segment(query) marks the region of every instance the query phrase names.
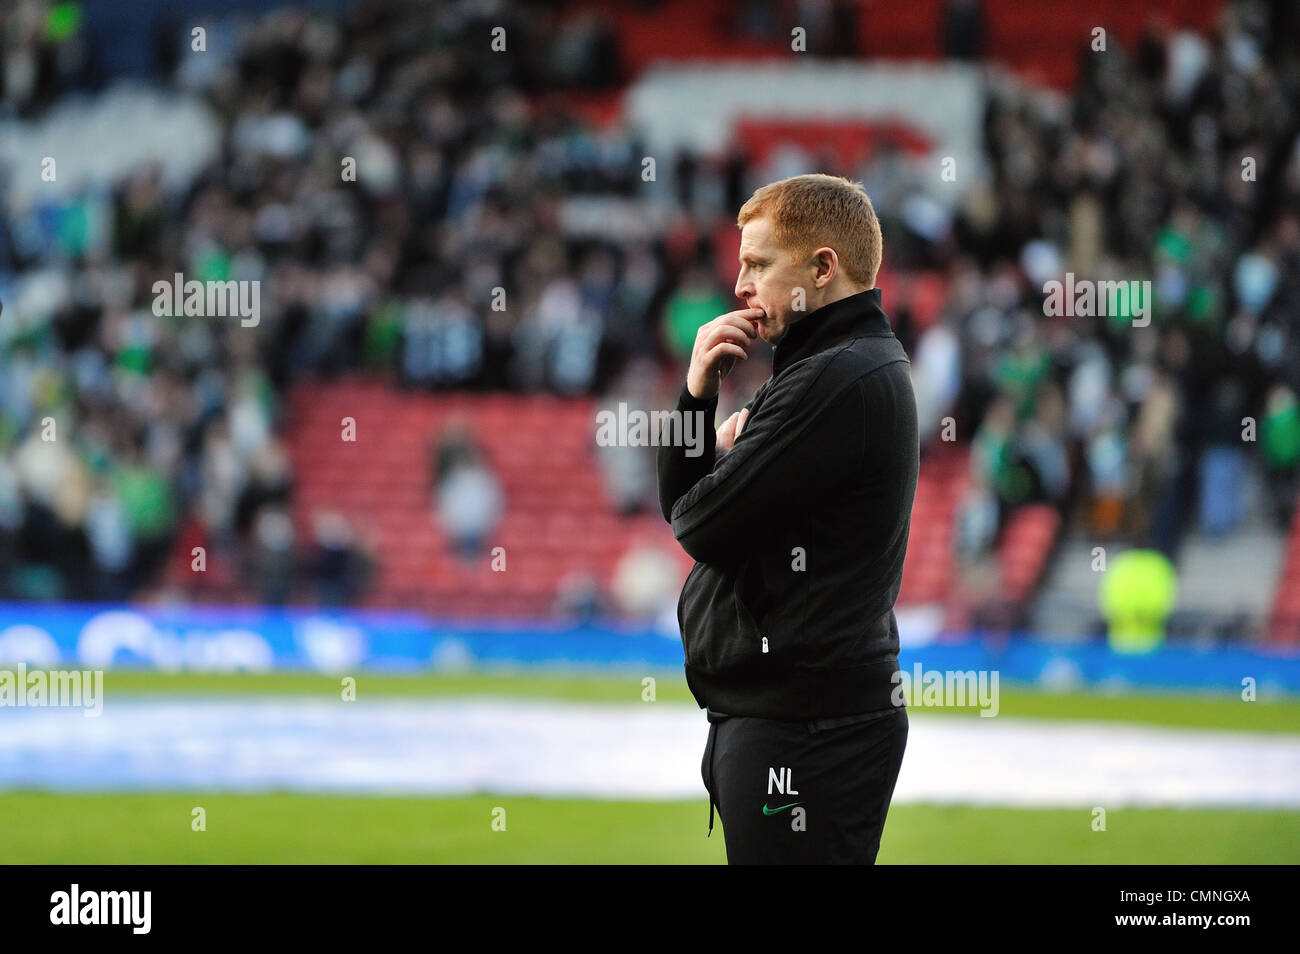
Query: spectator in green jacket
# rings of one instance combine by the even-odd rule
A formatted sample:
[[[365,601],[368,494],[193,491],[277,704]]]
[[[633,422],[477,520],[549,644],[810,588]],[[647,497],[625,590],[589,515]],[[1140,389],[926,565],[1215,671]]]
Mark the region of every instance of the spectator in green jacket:
[[[1281,527],[1289,526],[1297,494],[1297,477],[1300,472],[1300,405],[1293,391],[1283,384],[1278,384],[1270,392],[1260,429],[1260,439],[1271,501],[1276,520]]]

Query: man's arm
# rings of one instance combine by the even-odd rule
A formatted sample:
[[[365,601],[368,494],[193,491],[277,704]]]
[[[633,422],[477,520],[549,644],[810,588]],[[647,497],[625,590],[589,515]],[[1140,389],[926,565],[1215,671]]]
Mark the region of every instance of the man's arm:
[[[674,502],[700,479],[712,470],[716,459],[717,434],[713,429],[719,386],[737,362],[748,358],[748,348],[758,336],[754,324],[762,309],[750,308],[727,313],[701,326],[697,331],[685,385],[680,393],[676,410],[681,420],[680,442],[674,442],[668,429],[674,425],[667,420],[660,435],[656,466],[661,509],[665,519],[670,521]],[[688,456],[685,438],[688,420],[692,428],[699,421],[703,451],[695,456]]]
[[[729,431],[726,423],[716,431],[711,430],[711,422],[715,419],[717,400],[705,401],[694,398],[685,386],[681,392],[676,410],[682,414],[683,426],[686,413],[703,412],[703,452],[695,457],[684,455],[681,449],[673,447],[669,427],[677,425],[665,421],[665,433],[660,433],[656,464],[661,511],[666,521],[671,523],[671,514],[674,503],[697,482],[712,471],[720,456],[731,450],[736,437],[742,432],[749,416],[772,382],[769,377],[759,388],[747,404],[733,416],[736,420]]]
[[[675,426],[671,420],[665,420],[659,439],[656,455],[656,463],[659,498],[664,519],[671,522],[672,509],[676,501],[701,479],[713,471],[716,455],[716,435],[713,426],[718,400],[716,394],[707,400],[695,398],[684,385],[675,410],[680,413],[682,429],[674,435]],[[674,436],[682,439],[686,433],[688,415],[700,415],[701,426],[698,431],[704,447],[699,455],[692,457],[686,452],[691,449],[684,440],[673,441]]]
[[[723,565],[739,562],[797,510],[799,501],[834,492],[840,483],[856,475],[862,464],[865,442],[865,405],[857,383],[844,384],[829,400],[818,399],[815,382],[794,378],[783,379],[781,386],[772,390],[735,442],[733,449],[716,461],[716,467],[696,481],[673,503],[668,504],[674,534],[688,554],[698,561]],[[661,484],[661,505],[666,504]]]

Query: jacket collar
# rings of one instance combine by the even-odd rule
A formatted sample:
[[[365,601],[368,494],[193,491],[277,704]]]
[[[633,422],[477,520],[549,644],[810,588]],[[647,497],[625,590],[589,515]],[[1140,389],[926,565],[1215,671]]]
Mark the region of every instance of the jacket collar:
[[[879,288],[872,288],[833,302],[811,312],[789,326],[785,334],[778,342],[774,350],[773,373],[777,374],[795,362],[858,337],[892,335],[890,323],[881,306],[881,292]]]

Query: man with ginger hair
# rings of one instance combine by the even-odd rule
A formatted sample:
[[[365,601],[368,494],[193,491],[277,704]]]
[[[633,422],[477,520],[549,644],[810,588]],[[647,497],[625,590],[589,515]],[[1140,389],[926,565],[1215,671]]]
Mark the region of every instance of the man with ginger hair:
[[[701,771],[710,799],[710,833],[717,806],[730,863],[874,863],[906,743],[909,722],[897,688],[899,638],[893,607],[899,591],[919,462],[916,408],[907,356],[891,328],[875,284],[883,243],[872,203],[859,183],[828,175],[802,175],[759,188],[740,210],[741,245],[735,293],[747,307],[720,316],[699,328],[677,409],[715,416],[720,383],[759,337],[774,346],[773,372],[743,409],[706,434],[704,454],[695,456],[661,438],[657,461],[661,508],[681,546],[697,561],[683,587],[678,609],[688,685],[711,723]]]

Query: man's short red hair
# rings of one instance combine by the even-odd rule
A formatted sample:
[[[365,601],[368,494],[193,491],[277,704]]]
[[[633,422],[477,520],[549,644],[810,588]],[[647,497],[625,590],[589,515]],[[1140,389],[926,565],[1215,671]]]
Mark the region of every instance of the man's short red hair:
[[[823,246],[835,249],[843,272],[855,283],[874,287],[882,255],[882,234],[874,208],[861,183],[841,177],[822,174],[805,174],[784,179],[759,187],[740,209],[736,223],[740,228],[753,219],[765,216],[771,224],[776,242],[796,255],[804,256]]]

